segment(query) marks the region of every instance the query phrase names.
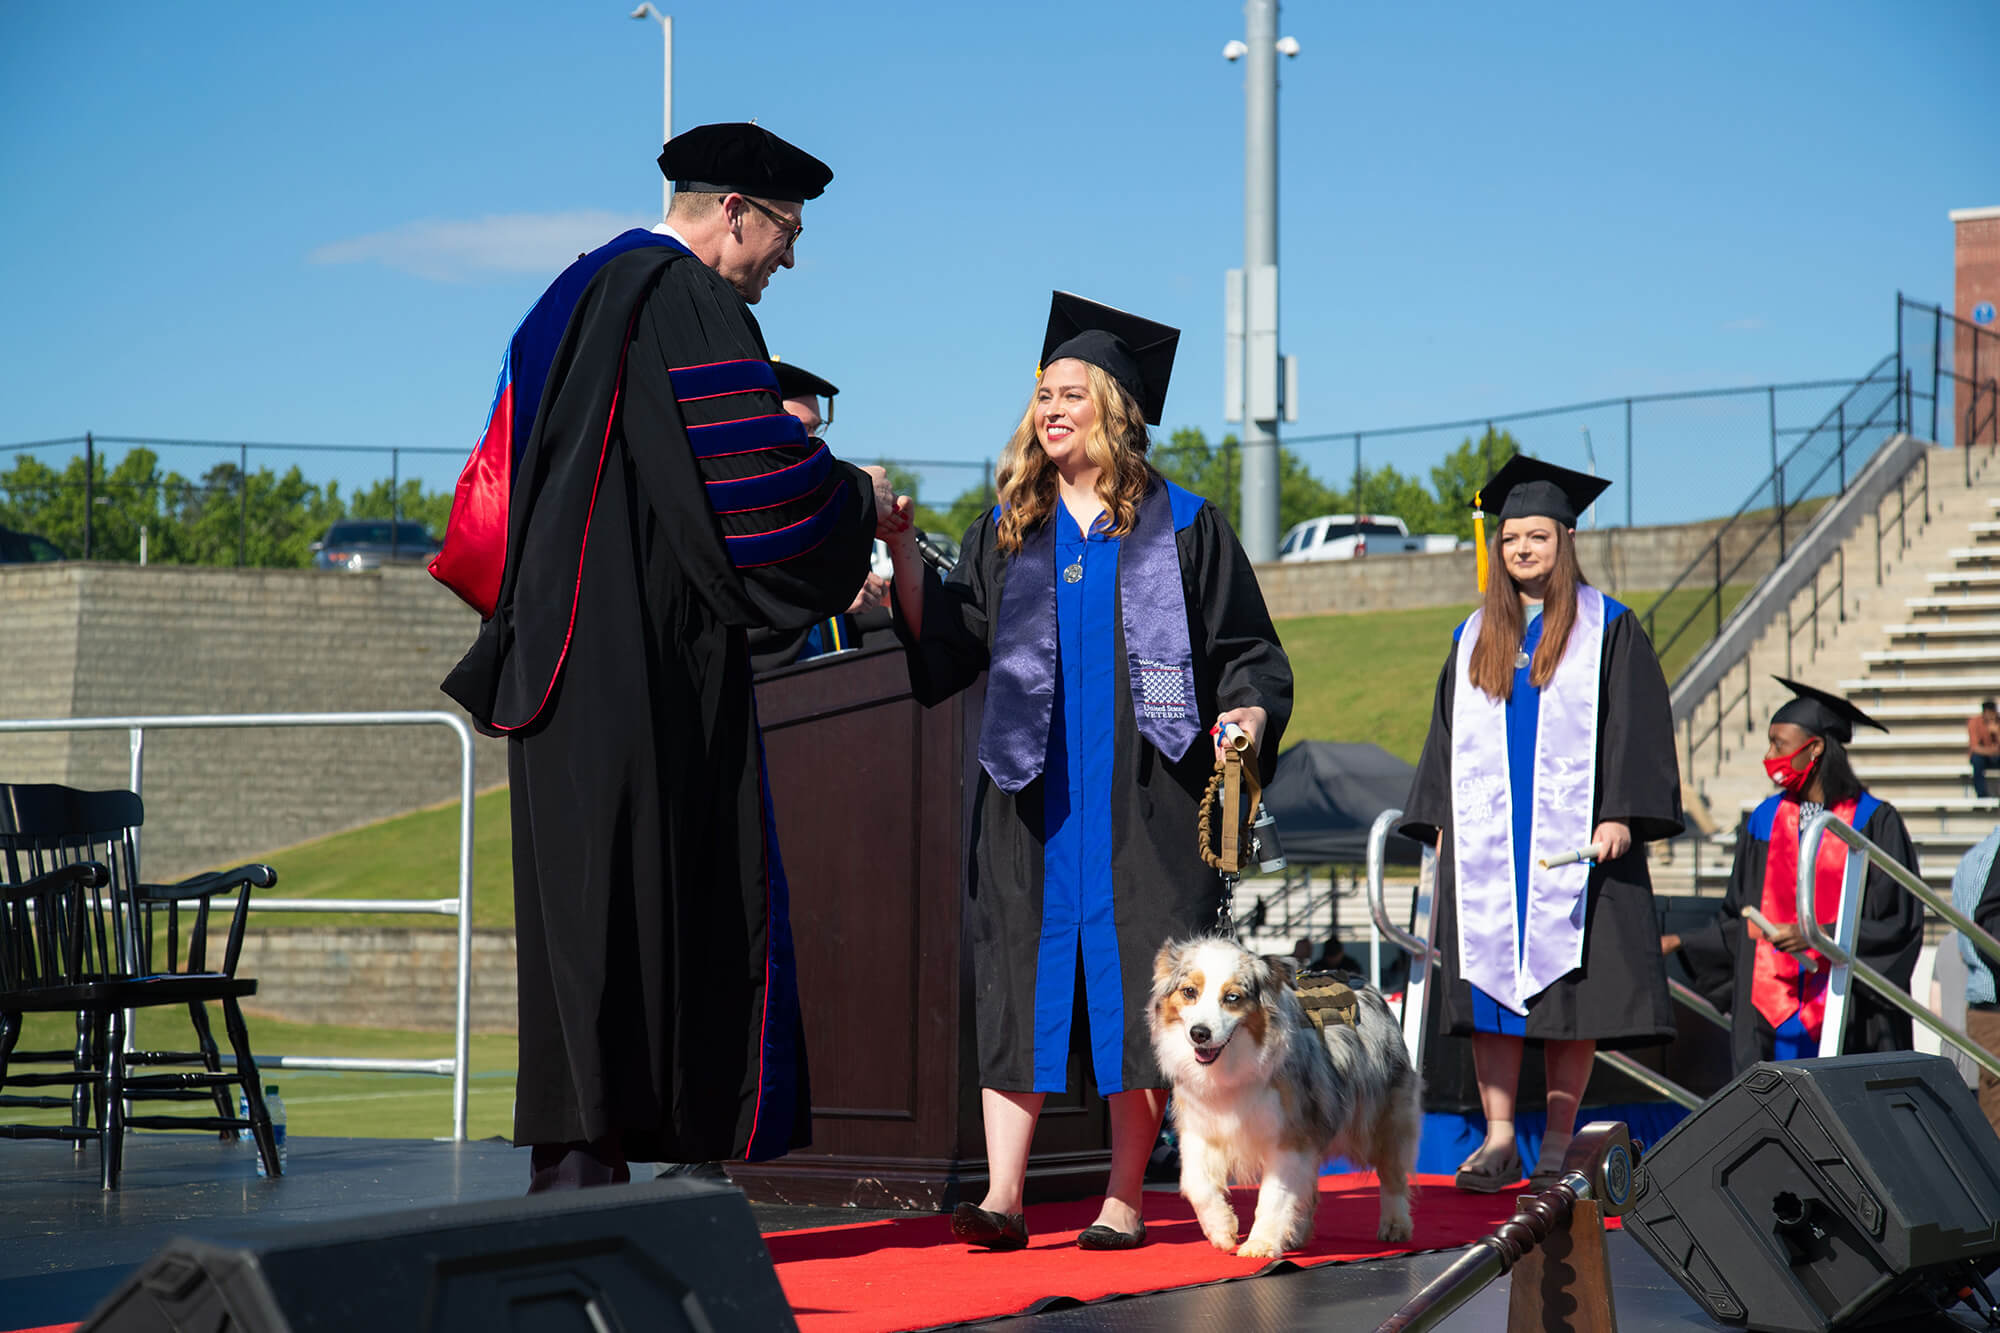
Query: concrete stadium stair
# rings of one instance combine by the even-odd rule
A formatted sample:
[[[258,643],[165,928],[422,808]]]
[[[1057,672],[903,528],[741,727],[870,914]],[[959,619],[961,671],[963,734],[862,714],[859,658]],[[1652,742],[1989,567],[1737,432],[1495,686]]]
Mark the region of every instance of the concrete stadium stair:
[[[1917,844],[1925,880],[1946,889],[1959,857],[2000,822],[2000,800],[1973,797],[1965,754],[1965,724],[1983,698],[2000,696],[2000,498],[1987,480],[1993,451],[1975,453],[1972,484],[1965,484],[1964,459],[1954,450],[1933,447],[1929,454],[1929,522],[1914,514],[1907,550],[1900,545],[1892,521],[1898,497],[1886,498],[1877,583],[1877,524],[1864,521],[1842,546],[1848,578],[1837,616],[1822,608],[1817,640],[1809,628],[1797,632],[1788,658],[1783,617],[1767,631],[1749,653],[1752,725],[1746,727],[1741,708],[1728,715],[1721,742],[1710,741],[1683,771],[1719,829],[1696,849],[1690,840],[1653,860],[1658,890],[1720,895],[1726,884],[1739,818],[1772,790],[1762,770],[1766,721],[1787,694],[1769,678],[1781,674],[1843,693],[1893,729],[1886,734],[1864,729],[1850,749],[1855,769],[1874,793],[1899,808]],[[1732,692],[1741,689],[1741,664],[1732,672]],[[1828,561],[1825,578],[1830,587],[1835,561]]]

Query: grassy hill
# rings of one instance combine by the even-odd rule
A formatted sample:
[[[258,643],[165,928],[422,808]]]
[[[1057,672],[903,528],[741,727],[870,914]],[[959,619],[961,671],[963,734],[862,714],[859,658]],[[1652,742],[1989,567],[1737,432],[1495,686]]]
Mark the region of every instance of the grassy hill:
[[[1455,625],[1473,610],[1470,602],[1462,606],[1286,619],[1277,625],[1295,671],[1295,714],[1286,740],[1368,740],[1414,762],[1429,723],[1436,681]],[[265,855],[279,873],[278,893],[286,897],[330,898],[449,897],[456,893],[457,806],[454,802]],[[474,867],[475,925],[512,926],[511,820],[506,792],[498,789],[476,799]],[[320,924],[452,928],[451,917],[266,914],[256,919],[259,926]],[[1690,630],[1664,665],[1670,678],[1708,641],[1710,624]],[[1682,592],[1661,612],[1661,626],[1674,626],[1694,607],[1699,594]],[[1625,593],[1620,598],[1641,609],[1653,603],[1652,593]],[[1748,589],[1735,586],[1725,598],[1725,616]]]

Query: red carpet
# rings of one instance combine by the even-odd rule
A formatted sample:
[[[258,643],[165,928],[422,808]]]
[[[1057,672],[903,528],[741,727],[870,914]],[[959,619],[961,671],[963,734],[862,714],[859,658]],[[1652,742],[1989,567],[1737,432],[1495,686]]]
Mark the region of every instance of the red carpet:
[[[948,1217],[932,1216],[775,1234],[765,1238],[802,1333],[886,1333],[1017,1314],[1057,1296],[1085,1301],[1251,1276],[1273,1261],[1236,1258],[1211,1247],[1179,1194],[1147,1193],[1148,1243],[1135,1251],[1085,1252],[1073,1246],[1076,1233],[1096,1219],[1097,1200],[1032,1207],[1027,1212],[1031,1243],[1023,1252],[995,1253],[974,1249],[951,1237]],[[1323,1177],[1315,1241],[1285,1259],[1299,1267],[1460,1246],[1486,1235],[1511,1216],[1520,1190],[1485,1197],[1458,1192],[1446,1176],[1421,1176],[1413,1207],[1416,1235],[1405,1245],[1386,1245],[1375,1238],[1378,1202],[1373,1175]],[[1234,1199],[1246,1233],[1254,1208],[1255,1190],[1238,1189]]]

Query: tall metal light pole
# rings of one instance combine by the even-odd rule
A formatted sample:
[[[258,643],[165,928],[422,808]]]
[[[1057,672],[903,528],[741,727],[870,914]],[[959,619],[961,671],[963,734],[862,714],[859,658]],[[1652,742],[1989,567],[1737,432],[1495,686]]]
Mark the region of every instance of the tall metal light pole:
[[[642,3],[628,15],[634,19],[652,18],[660,25],[663,33],[664,61],[663,94],[663,143],[673,138],[673,17],[661,13],[650,3]],[[662,179],[662,218],[671,204],[671,182]]]
[[[1244,267],[1230,272],[1226,290],[1226,419],[1242,421],[1240,538],[1252,562],[1267,562],[1277,558],[1279,502],[1279,420],[1296,420],[1296,366],[1278,352],[1277,55],[1297,56],[1297,40],[1277,37],[1279,0],[1245,0],[1246,40],[1227,43],[1222,54],[1230,61],[1244,60],[1246,101],[1245,136]]]

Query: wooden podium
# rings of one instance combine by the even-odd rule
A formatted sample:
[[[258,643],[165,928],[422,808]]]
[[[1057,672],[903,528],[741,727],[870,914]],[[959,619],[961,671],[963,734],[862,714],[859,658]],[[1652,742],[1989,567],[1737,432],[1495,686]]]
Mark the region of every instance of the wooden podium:
[[[816,658],[760,677],[756,690],[791,909],[810,1066],[813,1117],[811,1146],[771,1162],[730,1165],[730,1176],[756,1200],[937,1211],[983,1195],[986,1176],[970,967],[965,948],[963,860],[984,682],[931,710],[911,697],[903,652],[894,645]],[[1069,1094],[1049,1094],[1038,1128],[1027,1181],[1030,1202],[1101,1194],[1108,1169],[1108,1117],[1079,1055],[1072,1052]]]

